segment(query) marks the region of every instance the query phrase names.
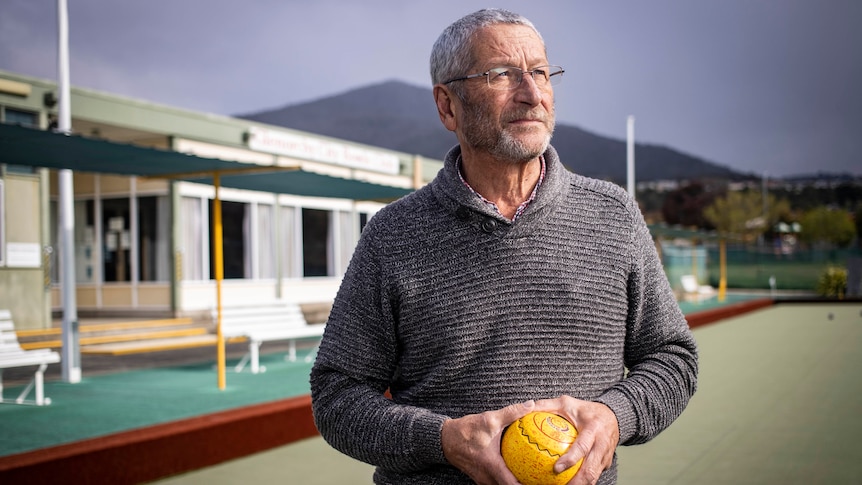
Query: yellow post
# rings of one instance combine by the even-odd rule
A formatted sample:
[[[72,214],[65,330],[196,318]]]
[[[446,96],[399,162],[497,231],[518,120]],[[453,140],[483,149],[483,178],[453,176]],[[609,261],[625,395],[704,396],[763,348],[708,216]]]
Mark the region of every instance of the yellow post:
[[[696,241],[692,241],[691,255],[692,263],[692,275],[699,281],[698,275],[697,264],[697,246],[695,242]]]
[[[727,285],[726,254],[726,241],[722,238],[720,241],[720,280],[718,296],[718,300],[722,302],[725,301]]]
[[[214,240],[213,245],[216,291],[216,308],[217,352],[218,386],[220,390],[224,390],[226,386],[225,342],[222,327],[222,299],[223,261],[223,234],[221,204],[219,191],[220,187],[220,176],[217,172],[213,174],[213,181],[215,189],[215,194],[213,208],[213,224],[214,228],[213,235]]]

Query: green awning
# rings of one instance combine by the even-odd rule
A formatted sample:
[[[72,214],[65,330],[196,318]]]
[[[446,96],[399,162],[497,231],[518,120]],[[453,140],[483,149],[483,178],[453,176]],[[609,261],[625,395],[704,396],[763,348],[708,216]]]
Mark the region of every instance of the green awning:
[[[248,163],[207,158],[176,152],[72,135],[61,134],[13,125],[0,125],[0,163],[25,166],[119,175],[167,178],[213,185],[213,173],[220,173],[220,186],[226,187],[283,194],[361,200],[394,200],[413,191],[408,189],[319,174],[288,167],[269,167]]]

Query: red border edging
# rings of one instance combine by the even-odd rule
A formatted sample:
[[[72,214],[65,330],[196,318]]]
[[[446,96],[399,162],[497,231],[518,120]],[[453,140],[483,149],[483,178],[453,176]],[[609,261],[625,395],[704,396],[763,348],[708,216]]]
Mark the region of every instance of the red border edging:
[[[63,483],[90,484],[135,484],[195,470],[280,446],[319,434],[313,423],[310,395],[270,402],[147,427],[18,454],[0,457],[0,483],[50,484]]]
[[[724,319],[736,316],[773,305],[776,302],[770,298],[759,299],[742,302],[686,315],[687,320],[690,328],[694,328],[715,322]]]

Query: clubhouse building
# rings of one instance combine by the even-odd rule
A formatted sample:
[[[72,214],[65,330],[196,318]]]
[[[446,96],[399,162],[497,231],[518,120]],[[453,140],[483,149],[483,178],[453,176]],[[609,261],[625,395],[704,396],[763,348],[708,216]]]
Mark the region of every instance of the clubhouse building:
[[[216,305],[213,202],[221,200],[224,261],[222,301],[225,305],[287,300],[301,304],[326,304],[332,301],[365,222],[387,203],[429,182],[442,166],[442,161],[225,116],[196,112],[79,88],[71,88],[72,135],[56,134],[51,129],[58,105],[56,83],[0,70],[0,308],[12,310],[17,328],[45,328],[61,309],[60,272],[63,267],[58,257],[58,170],[72,169],[73,184],[75,300],[80,315],[168,317],[208,312]]]

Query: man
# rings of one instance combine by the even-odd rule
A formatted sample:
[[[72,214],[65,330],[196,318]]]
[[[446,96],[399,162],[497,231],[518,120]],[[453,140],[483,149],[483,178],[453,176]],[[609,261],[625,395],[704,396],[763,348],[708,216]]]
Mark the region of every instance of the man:
[[[459,144],[448,153],[443,169],[429,185],[383,209],[367,224],[334,303],[311,378],[314,417],[321,434],[336,449],[376,466],[375,483],[451,484],[456,483],[517,484],[500,456],[500,438],[505,427],[531,410],[552,411],[570,420],[580,432],[575,444],[556,463],[558,472],[585,458],[572,483],[616,483],[615,446],[646,442],[666,427],[683,411],[696,387],[696,345],[675,300],[638,207],[620,187],[567,172],[549,143],[554,126],[553,84],[562,76],[562,68],[549,65],[542,37],[527,19],[504,10],[481,10],[450,25],[436,42],[430,58],[435,100],[442,123],[457,135]]]

